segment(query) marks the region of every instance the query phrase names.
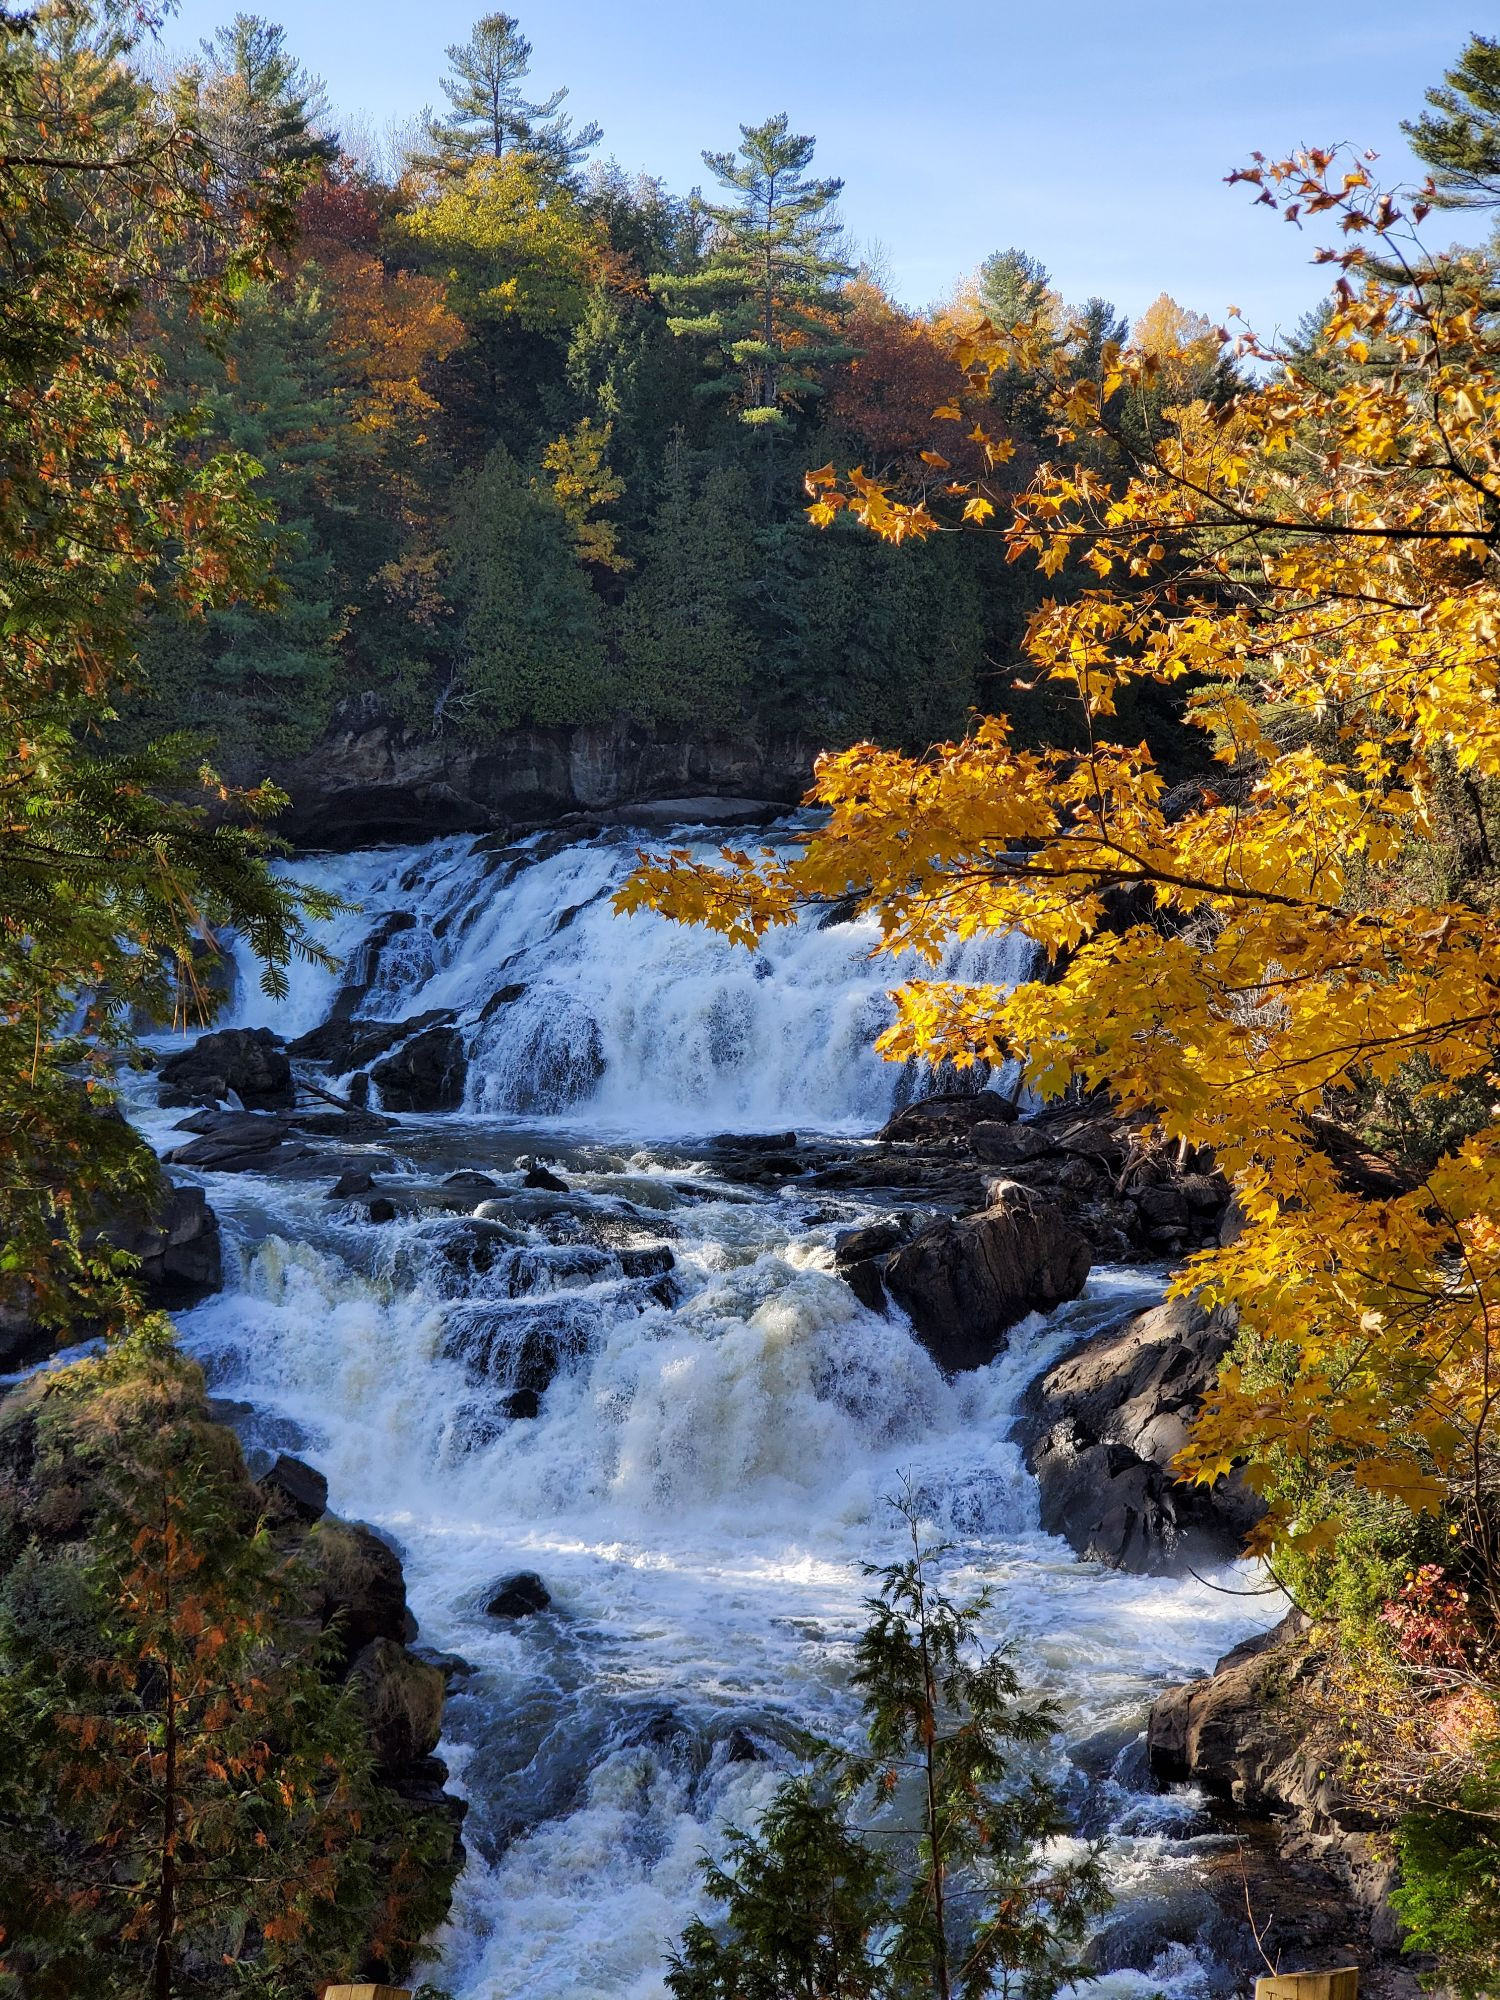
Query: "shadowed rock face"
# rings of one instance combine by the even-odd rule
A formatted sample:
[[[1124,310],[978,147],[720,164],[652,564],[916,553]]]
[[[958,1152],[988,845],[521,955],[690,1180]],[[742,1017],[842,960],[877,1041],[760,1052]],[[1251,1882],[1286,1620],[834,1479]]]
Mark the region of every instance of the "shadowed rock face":
[[[467,1068],[460,1034],[453,1027],[433,1026],[413,1036],[371,1069],[371,1080],[380,1088],[382,1105],[394,1111],[434,1111],[454,1109],[462,1104]]]
[[[1170,1469],[1236,1330],[1232,1314],[1205,1310],[1193,1300],[1176,1300],[1134,1315],[1124,1325],[1093,1337],[1032,1384],[1018,1428],[1040,1485],[1042,1526],[1065,1537],[1080,1554],[1137,1573],[1171,1572],[1201,1554],[1223,1556],[1237,1553],[1260,1511],[1259,1502],[1236,1476],[1209,1490],[1180,1485]]]
[[[1383,1824],[1342,1783],[1341,1702],[1324,1683],[1328,1661],[1312,1642],[1309,1619],[1293,1609],[1273,1631],[1244,1642],[1221,1659],[1213,1674],[1167,1691],[1153,1705],[1148,1726],[1148,1749],[1153,1773],[1161,1783],[1193,1782],[1252,1820],[1275,1820],[1277,1855],[1295,1874],[1331,1877],[1350,1918],[1343,1943],[1358,1942],[1347,1934],[1358,1928],[1376,1950],[1396,1947],[1400,1929],[1386,1899],[1397,1881],[1394,1863],[1378,1844]]]
[[[1091,1266],[1090,1248],[1055,1205],[1016,1183],[993,1182],[989,1207],[971,1216],[939,1219],[894,1253],[885,1266],[884,1281],[889,1292],[908,1313],[920,1338],[943,1368],[957,1370],[988,1365],[1003,1349],[1008,1329],[1032,1310],[1047,1311],[1081,1293]]]
[[[233,1090],[247,1108],[278,1108],[290,1105],[294,1098],[290,1063],[279,1039],[268,1029],[225,1029],[200,1036],[192,1047],[167,1058],[159,1067],[160,1102],[167,1106],[217,1102]]]
[[[665,821],[722,813],[726,802],[739,807],[738,818],[797,803],[808,785],[819,744],[787,734],[723,735],[615,722],[598,725],[512,729],[482,749],[406,726],[385,714],[376,699],[368,695],[344,702],[320,744],[280,775],[292,802],[277,830],[297,843],[351,849],[379,840],[426,839],[443,833],[496,831],[515,821],[543,821],[577,811],[607,813],[645,801],[666,802]]]

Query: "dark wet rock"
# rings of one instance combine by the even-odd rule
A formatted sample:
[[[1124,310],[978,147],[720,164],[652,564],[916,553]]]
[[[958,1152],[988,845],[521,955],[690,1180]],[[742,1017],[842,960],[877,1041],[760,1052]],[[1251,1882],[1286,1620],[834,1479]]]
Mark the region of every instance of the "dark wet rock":
[[[446,1176],[442,1183],[443,1188],[483,1197],[495,1194],[502,1184],[489,1175],[475,1169],[463,1169]]]
[[[541,1400],[539,1393],[533,1388],[522,1388],[510,1392],[505,1398],[502,1405],[503,1415],[512,1420],[531,1420],[540,1416]]]
[[[540,1162],[532,1162],[527,1168],[523,1182],[524,1187],[559,1193],[566,1193],[570,1191],[568,1182]]]
[[[360,1169],[344,1172],[328,1190],[328,1198],[346,1200],[370,1193],[373,1187],[373,1179],[369,1170]]]
[[[1090,1248],[1053,1203],[1014,1183],[996,1183],[989,1206],[978,1214],[936,1221],[891,1255],[883,1279],[889,1292],[908,1313],[920,1338],[942,1367],[951,1371],[984,1366],[1003,1350],[1007,1330],[1030,1311],[1047,1311],[1081,1293],[1091,1266]]]
[[[986,1091],[942,1093],[923,1098],[899,1111],[885,1125],[878,1136],[883,1143],[931,1142],[937,1140],[964,1140],[979,1123],[1011,1123],[1017,1116],[1017,1105],[997,1093]]]
[[[373,1639],[382,1638],[404,1645],[410,1628],[402,1564],[396,1552],[369,1527],[326,1514],[307,1535],[306,1549],[312,1573],[311,1608],[323,1627],[336,1629],[340,1659],[351,1662]]]
[[[1395,1948],[1400,1931],[1387,1899],[1397,1880],[1385,1826],[1371,1807],[1355,1798],[1342,1779],[1341,1703],[1329,1680],[1330,1659],[1318,1649],[1306,1616],[1293,1610],[1270,1632],[1246,1641],[1221,1658],[1213,1674],[1166,1692],[1154,1703],[1147,1728],[1151,1769],[1159,1783],[1193,1782],[1252,1822],[1274,1821],[1276,1856],[1290,1875],[1322,1874],[1335,1884],[1346,1922],[1376,1948]]]
[[[360,1650],[350,1665],[348,1679],[359,1694],[377,1764],[383,1771],[401,1770],[426,1757],[436,1748],[441,1732],[445,1677],[441,1670],[419,1658],[403,1644],[384,1636],[375,1638]]]
[[[370,1070],[372,1081],[380,1090],[382,1106],[395,1111],[434,1112],[458,1108],[462,1103],[467,1070],[461,1035],[451,1026],[433,1026],[409,1038]]]
[[[732,1764],[761,1763],[770,1761],[770,1752],[764,1747],[742,1726],[737,1725],[730,1730],[725,1742],[726,1761]]]
[[[650,1285],[644,1281],[633,1299],[625,1286],[617,1286],[610,1298],[598,1298],[567,1291],[535,1298],[478,1303],[449,1312],[442,1348],[444,1355],[461,1361],[472,1380],[489,1382],[506,1391],[530,1390],[540,1398],[560,1373],[571,1368],[597,1348],[609,1324],[631,1305],[644,1311]],[[670,1277],[656,1280],[657,1285],[671,1285]]]
[[[546,1610],[551,1605],[551,1596],[540,1576],[533,1572],[520,1572],[502,1580],[485,1606],[486,1614],[492,1617],[509,1620],[521,1619]]]
[[[883,1275],[883,1262],[873,1259],[865,1259],[840,1267],[840,1273],[857,1299],[870,1310],[884,1314],[889,1303]]]
[[[294,1098],[290,1063],[280,1040],[267,1028],[222,1030],[201,1035],[192,1047],[163,1060],[158,1072],[159,1100],[165,1107],[223,1099],[232,1090],[247,1108],[289,1106]]]
[[[719,1134],[708,1142],[713,1150],[734,1153],[794,1153],[798,1144],[797,1134],[792,1131],[770,1134]]]
[[[149,1305],[166,1310],[179,1310],[219,1290],[222,1285],[222,1251],[218,1220],[200,1188],[168,1182],[153,1220],[134,1227],[123,1221],[105,1231],[110,1243],[140,1259],[140,1275]]]
[[[302,1461],[284,1453],[279,1455],[258,1482],[262,1490],[285,1510],[308,1522],[320,1520],[327,1512],[328,1484],[325,1476]]]
[[[474,1676],[478,1670],[473,1664],[458,1654],[443,1651],[425,1644],[420,1644],[410,1648],[413,1657],[443,1674],[446,1688],[451,1691],[454,1686]]]
[[[417,1034],[436,1026],[451,1025],[456,1017],[452,1009],[436,1009],[395,1022],[354,1018],[344,1020],[332,1018],[288,1045],[288,1054],[326,1065],[328,1069],[340,1075],[363,1068]]]
[[[972,1159],[946,1143],[917,1146],[913,1144],[805,1148],[797,1163],[803,1186],[832,1192],[871,1193],[955,1208],[974,1209],[984,1205],[984,1182]]]
[[[480,1012],[479,1019],[481,1023],[487,1023],[499,1011],[524,996],[528,986],[523,982],[510,982],[498,988],[485,1003]]]
[[[618,1252],[620,1268],[627,1278],[641,1278],[658,1276],[674,1270],[676,1260],[674,1253],[668,1245],[654,1245],[645,1247],[625,1248]]]
[[[329,1022],[352,1019],[374,983],[383,954],[393,939],[417,928],[417,919],[411,912],[400,911],[389,913],[378,920],[350,954],[345,967],[345,983],[335,997],[329,1016]]]
[[[1002,1123],[982,1121],[971,1127],[968,1136],[970,1147],[975,1157],[984,1165],[1011,1168],[1055,1151],[1053,1142],[1045,1131],[1027,1123]]]
[[[911,1232],[907,1218],[894,1217],[877,1223],[841,1232],[835,1237],[833,1247],[836,1268],[842,1271],[896,1250]]]
[[[856,894],[850,894],[833,901],[820,914],[816,927],[819,932],[846,924],[854,921],[859,912],[861,898]]]
[[[385,1224],[395,1220],[398,1212],[394,1203],[386,1196],[378,1196],[370,1202],[367,1213],[369,1221],[374,1224]]]
[[[1194,1300],[1177,1300],[1149,1309],[1084,1342],[1031,1386],[1017,1428],[1039,1482],[1042,1525],[1084,1555],[1136,1573],[1171,1572],[1196,1559],[1237,1554],[1261,1508],[1237,1475],[1210,1490],[1180,1485],[1170,1468],[1236,1330],[1228,1311],[1207,1311]]]
[[[202,1114],[192,1124],[210,1123],[203,1135],[165,1153],[165,1161],[211,1172],[266,1171],[279,1159],[304,1149],[287,1141],[293,1129],[286,1118],[255,1112],[235,1113]]]
[[[378,1152],[354,1152],[307,1147],[291,1150],[277,1157],[275,1168],[278,1178],[295,1182],[321,1180],[331,1172],[341,1177],[390,1173],[396,1164],[392,1155]]]

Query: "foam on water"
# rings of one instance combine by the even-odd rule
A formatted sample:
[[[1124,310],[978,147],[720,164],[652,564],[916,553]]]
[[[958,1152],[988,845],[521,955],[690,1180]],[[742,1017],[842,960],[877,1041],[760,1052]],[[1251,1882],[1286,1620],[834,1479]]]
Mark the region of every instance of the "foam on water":
[[[623,837],[552,850],[534,840],[503,855],[479,851],[467,840],[299,863],[289,873],[334,890],[359,909],[335,920],[328,947],[361,975],[361,946],[391,916],[412,922],[382,945],[359,1012],[390,1019],[442,1007],[457,1011],[470,1061],[467,1110],[542,1119],[564,1114],[596,1131],[617,1130],[643,1135],[771,1128],[791,1118],[808,1130],[871,1130],[889,1116],[903,1073],[874,1055],[871,1043],[892,1015],[886,993],[918,966],[877,954],[875,920],[824,926],[815,914],[772,932],[753,953],[647,913],[618,918],[610,899],[635,864],[635,846]],[[268,1001],[245,960],[225,1025],[274,1025],[290,1039],[321,1022],[343,975],[301,967],[288,1002]],[[955,946],[944,968],[951,976],[1014,983],[1032,954],[1025,940],[1006,937]],[[522,986],[521,996],[480,1018],[497,990]]]
[[[516,1204],[518,1138],[500,1115],[540,1073],[530,1049],[542,1024],[596,1035],[605,1059],[588,1092],[549,1114],[596,1130],[871,1125],[888,1111],[900,1078],[862,1047],[892,977],[849,926],[784,933],[758,963],[710,938],[608,913],[627,856],[617,847],[568,848],[506,879],[460,841],[423,850],[304,865],[304,872],[367,906],[339,923],[335,949],[351,949],[380,915],[406,907],[419,919],[381,954],[361,1013],[394,1018],[437,1005],[458,1009],[472,1058],[469,1110],[429,1129],[408,1120],[392,1149],[442,1148],[499,1179],[502,1256],[478,1270],[455,1257],[466,1219],[407,1219],[376,1230],[315,1187],[220,1175],[210,1189],[240,1268],[238,1280],[182,1322],[217,1387],[256,1406],[251,1446],[298,1449],[329,1476],[332,1505],[398,1540],[424,1641],[460,1653],[478,1669],[449,1703],[444,1753],[470,1802],[470,1862],[428,1974],[466,2000],[662,2000],[664,1953],[697,1902],[698,1857],[769,1796],[800,1727],[851,1740],[856,1711],[846,1684],[871,1563],[898,1547],[889,1497],[910,1479],[947,1554],[949,1582],[992,1586],[992,1628],[1060,1701],[1079,1770],[1058,1762],[1095,1826],[1113,1825],[1122,1910],[1107,1940],[1107,2000],[1202,2000],[1212,1971],[1188,1945],[1131,1943],[1130,1921],[1193,1890],[1195,1801],[1150,1794],[1137,1744],[1145,1701],[1277,1614],[1236,1570],[1201,1582],[1130,1578],[1079,1563],[1038,1525],[1035,1488],[1009,1435],[1019,1394],[1052,1353],[1159,1293],[1156,1274],[1103,1270],[1074,1307],[1022,1326],[991,1368],[946,1381],[902,1321],[868,1312],[832,1272],[832,1235],[861,1216],[853,1202],[725,1188],[583,1146],[568,1155],[570,1235]],[[241,987],[238,1018],[297,1033],[322,1019],[338,982],[308,968],[274,1017]],[[543,1574],[553,1614],[504,1626],[482,1610],[498,1578],[523,1567]],[[506,1422],[497,1411],[537,1339],[558,1368],[535,1420]],[[629,1275],[619,1250],[667,1241],[676,1259],[669,1290]],[[494,1033],[477,1011],[504,982],[528,984]],[[966,965],[1018,974],[1024,949],[1000,940]]]

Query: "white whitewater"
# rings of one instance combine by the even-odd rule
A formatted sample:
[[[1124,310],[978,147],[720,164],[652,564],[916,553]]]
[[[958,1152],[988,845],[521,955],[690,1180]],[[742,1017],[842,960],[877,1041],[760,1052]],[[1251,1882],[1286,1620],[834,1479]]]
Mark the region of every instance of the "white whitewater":
[[[899,1319],[868,1313],[832,1272],[832,1236],[876,1210],[849,1197],[727,1187],[691,1159],[690,1135],[734,1129],[871,1130],[890,1112],[903,1078],[868,1052],[895,975],[864,927],[799,925],[752,955],[647,918],[613,918],[607,896],[631,861],[626,845],[582,842],[521,869],[455,841],[298,865],[298,872],[364,905],[335,926],[333,949],[352,953],[384,916],[414,917],[380,953],[360,1014],[393,1019],[439,1006],[456,1009],[471,1060],[466,1109],[443,1119],[406,1119],[383,1147],[426,1178],[464,1165],[496,1177],[500,1251],[486,1272],[454,1256],[467,1220],[415,1218],[377,1228],[314,1185],[214,1176],[210,1194],[242,1264],[238,1281],[182,1321],[217,1390],[254,1405],[250,1447],[296,1449],[326,1472],[336,1510],[372,1522],[400,1544],[423,1641],[462,1654],[477,1670],[450,1703],[444,1753],[470,1803],[468,1869],[426,1975],[468,2000],[661,2000],[665,1952],[697,1902],[696,1863],[726,1822],[754,1815],[800,1727],[849,1732],[848,1665],[870,1562],[896,1547],[888,1496],[912,1479],[958,1583],[992,1585],[994,1629],[1062,1703],[1068,1725],[1057,1758],[1090,1829],[1113,1826],[1121,1908],[1103,1940],[1104,1994],[1195,2000],[1223,1984],[1197,1934],[1205,1911],[1194,1879],[1206,1842],[1192,1799],[1151,1796],[1138,1744],[1146,1701],[1276,1614],[1235,1570],[1202,1582],[1129,1579],[1083,1564],[1038,1528],[1034,1487],[1008,1434],[1018,1395],[1048,1354],[1157,1293],[1154,1273],[1101,1271],[1077,1306],[1021,1329],[993,1367],[948,1383]],[[296,1035],[324,1018],[339,980],[306,968],[280,1010],[242,983],[230,1018]],[[509,1627],[483,1615],[496,1580],[523,1567],[542,1573],[554,1610]],[[520,1360],[543,1337],[563,1359],[532,1421],[501,1414]],[[539,1148],[555,1158],[574,1193],[527,1208],[515,1160]],[[619,1251],[666,1242],[677,1260],[668,1288],[623,1273]],[[1021,977],[1025,950],[1002,940],[954,963],[968,976]],[[527,989],[479,1021],[497,988]]]

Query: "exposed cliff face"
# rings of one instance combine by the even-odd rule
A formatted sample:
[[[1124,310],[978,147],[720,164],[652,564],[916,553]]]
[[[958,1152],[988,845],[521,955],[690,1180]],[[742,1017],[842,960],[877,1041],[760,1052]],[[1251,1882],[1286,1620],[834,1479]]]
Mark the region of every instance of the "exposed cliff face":
[[[484,749],[404,726],[387,716],[369,695],[343,704],[323,741],[276,776],[293,801],[277,829],[297,845],[338,848],[496,828],[581,811],[606,811],[639,802],[700,793],[790,806],[806,790],[818,744],[791,734],[755,737],[654,729],[622,720],[597,725],[513,730]]]
[[[1223,1658],[1212,1675],[1165,1692],[1152,1708],[1147,1735],[1151,1767],[1160,1783],[1195,1782],[1235,1815],[1235,1823],[1259,1848],[1255,1874],[1274,1928],[1266,1943],[1295,1952],[1303,1963],[1364,1962],[1399,1951],[1400,1928],[1388,1900],[1396,1878],[1379,1817],[1352,1795],[1342,1779],[1343,1752],[1338,1700],[1327,1684],[1329,1663],[1304,1616],[1293,1610],[1272,1632],[1244,1643]]]

